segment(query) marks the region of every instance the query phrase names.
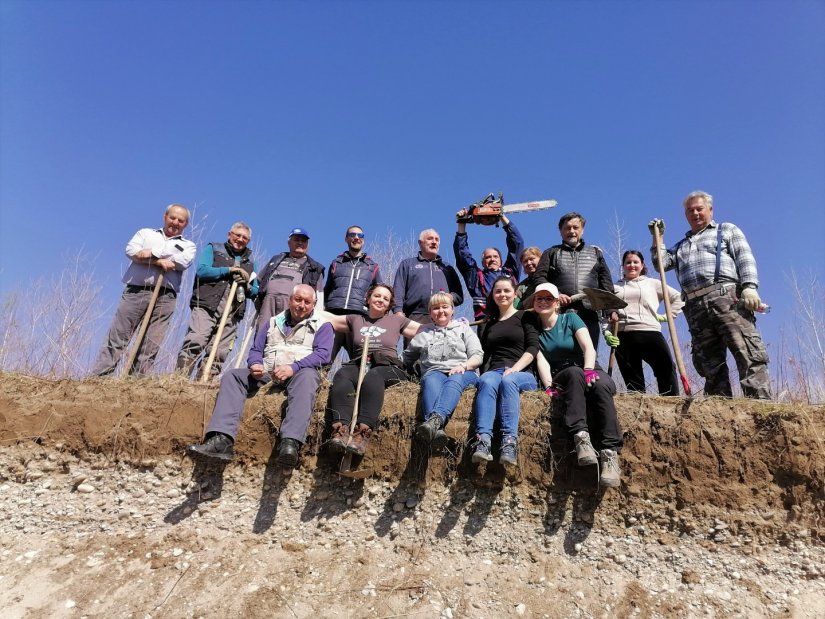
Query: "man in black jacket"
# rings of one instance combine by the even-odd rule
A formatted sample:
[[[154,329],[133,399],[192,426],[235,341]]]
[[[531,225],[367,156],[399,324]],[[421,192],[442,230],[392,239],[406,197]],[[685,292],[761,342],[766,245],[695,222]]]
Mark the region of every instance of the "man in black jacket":
[[[558,287],[561,312],[571,311],[578,314],[588,328],[594,347],[598,348],[599,322],[599,314],[585,306],[582,300],[572,302],[571,297],[582,292],[583,287],[597,288],[613,292],[613,281],[602,251],[598,246],[585,244],[583,237],[586,220],[582,215],[576,212],[570,212],[561,217],[558,227],[561,234],[562,243],[549,248],[543,252],[534,276],[537,285],[548,281]]]

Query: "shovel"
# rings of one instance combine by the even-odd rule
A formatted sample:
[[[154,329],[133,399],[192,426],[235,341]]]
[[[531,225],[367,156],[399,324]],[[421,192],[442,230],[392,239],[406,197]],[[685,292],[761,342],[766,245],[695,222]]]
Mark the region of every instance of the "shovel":
[[[132,366],[142,344],[145,335],[161,288],[163,284],[164,277],[162,273],[157,276],[156,283],[151,297],[145,313],[133,347],[128,357],[123,369],[122,377],[128,377]]]
[[[690,385],[687,377],[686,370],[682,357],[674,321],[671,311],[671,307],[669,295],[665,292],[662,296],[674,355],[683,388],[685,393],[688,397],[692,396]],[[651,230],[655,248],[658,258],[657,262],[662,288],[665,289],[666,283],[666,278],[664,266],[661,258],[664,248],[662,233],[657,225],[652,225]]]
[[[354,402],[352,418],[350,425],[350,441],[357,424],[360,393],[363,380],[367,370],[369,345],[370,338],[368,334],[364,341]],[[353,458],[353,454],[347,451],[342,460],[338,473],[342,476],[355,479],[362,479],[370,476],[373,472],[368,469],[357,470],[353,468],[352,462]]]
[[[608,363],[608,376],[612,377],[616,356],[616,348],[611,346],[610,353]],[[618,317],[614,320],[610,320],[610,330],[613,336],[617,336],[618,330],[619,321]]]
[[[594,311],[622,309],[627,306],[627,302],[618,296],[614,292],[596,288],[584,287],[581,292],[570,297],[571,304],[572,302],[582,301],[584,306]]]

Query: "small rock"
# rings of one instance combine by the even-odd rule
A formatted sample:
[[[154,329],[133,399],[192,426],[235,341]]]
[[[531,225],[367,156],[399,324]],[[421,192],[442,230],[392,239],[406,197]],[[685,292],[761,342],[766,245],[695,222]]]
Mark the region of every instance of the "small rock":
[[[95,491],[95,487],[90,484],[85,483],[81,483],[77,486],[76,490],[81,493],[91,493]]]
[[[175,498],[179,496],[180,494],[179,490],[175,488],[170,488],[170,489],[166,491],[165,496],[169,498]]]
[[[65,602],[65,608],[68,609],[74,608],[76,606],[76,602],[74,600],[70,600],[70,599]]]
[[[517,615],[521,616],[525,615],[525,614],[527,610],[527,606],[523,603],[520,603],[515,606],[515,611]]]
[[[627,561],[627,557],[623,554],[619,554],[614,559],[617,564],[623,564]]]
[[[397,502],[392,506],[393,512],[400,513],[404,508],[404,504],[399,502]]]
[[[406,507],[411,509],[417,506],[419,502],[418,498],[414,497],[409,497],[405,502]]]

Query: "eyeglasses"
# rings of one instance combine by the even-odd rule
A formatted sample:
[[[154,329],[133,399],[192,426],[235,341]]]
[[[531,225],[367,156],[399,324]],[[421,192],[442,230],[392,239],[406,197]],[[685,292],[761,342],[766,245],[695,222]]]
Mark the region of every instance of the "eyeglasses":
[[[347,235],[348,238],[355,238],[364,239],[365,237],[365,233],[348,232]]]
[[[247,235],[235,232],[236,231],[230,231],[230,233],[233,237],[243,241],[248,241],[251,239]]]
[[[549,303],[553,301],[555,297],[547,296],[544,296],[540,297],[535,297],[534,299],[534,303]]]

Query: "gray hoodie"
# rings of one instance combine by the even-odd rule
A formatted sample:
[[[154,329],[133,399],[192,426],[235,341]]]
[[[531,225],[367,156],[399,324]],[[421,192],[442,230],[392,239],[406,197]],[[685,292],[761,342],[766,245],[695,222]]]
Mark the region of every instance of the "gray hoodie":
[[[436,371],[447,373],[451,369],[475,357],[480,365],[483,358],[483,351],[478,336],[466,322],[453,320],[445,327],[440,327],[433,324],[429,325],[424,325],[411,341],[403,356],[404,364],[409,368],[416,360],[420,359],[422,372],[422,378],[431,372]]]

